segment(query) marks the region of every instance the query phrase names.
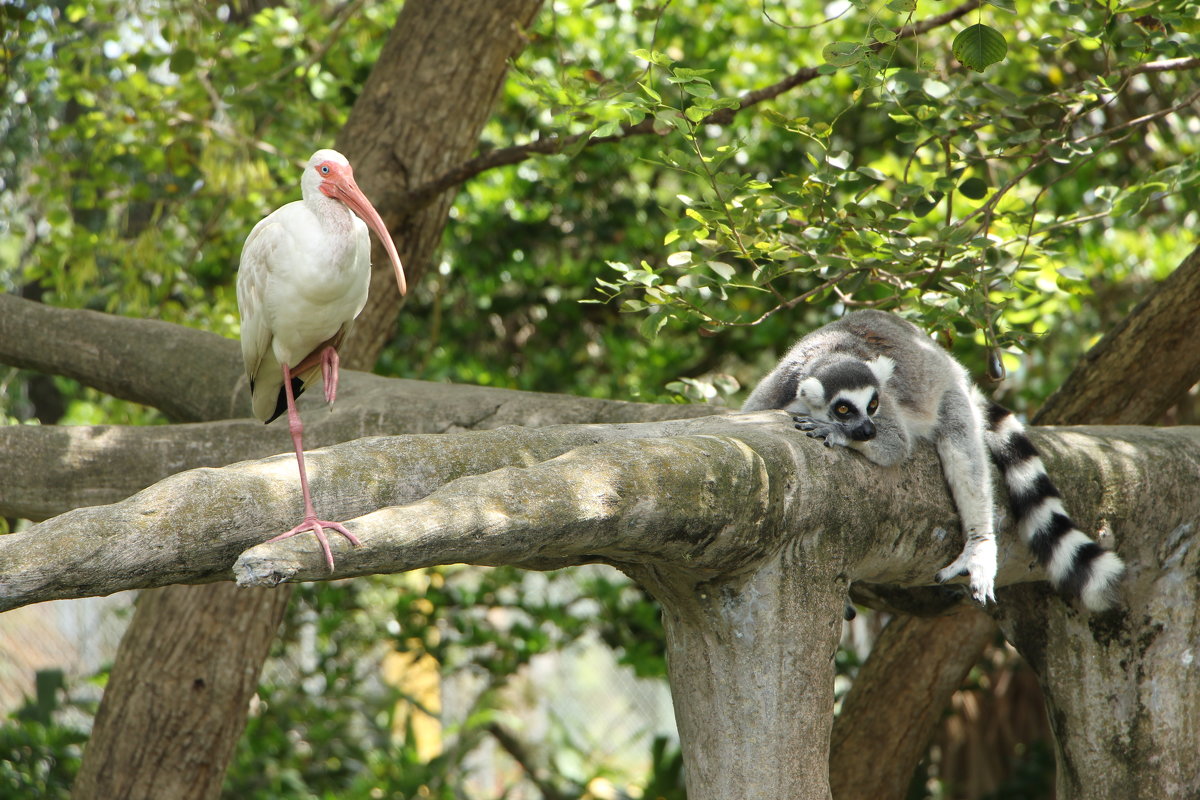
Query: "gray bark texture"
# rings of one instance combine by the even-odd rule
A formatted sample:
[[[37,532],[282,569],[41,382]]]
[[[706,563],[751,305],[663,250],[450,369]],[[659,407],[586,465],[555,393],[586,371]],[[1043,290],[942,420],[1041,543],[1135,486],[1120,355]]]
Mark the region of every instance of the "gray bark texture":
[[[639,424],[587,425],[361,439],[311,453],[310,474],[316,496],[364,542],[358,549],[334,540],[338,568],[330,574],[310,536],[265,545],[263,540],[287,525],[300,497],[292,458],[284,456],[177,474],[120,503],[69,512],[0,540],[0,607],[175,582],[201,582],[233,577],[244,586],[339,578],[450,563],[513,564],[537,570],[593,561],[613,564],[643,584],[663,605],[673,691],[692,800],[711,798],[829,798],[828,764],[834,654],[847,582],[925,587],[961,547],[957,525],[934,452],[926,447],[904,468],[882,469],[794,434],[786,413],[765,412]],[[1132,567],[1126,610],[1089,618],[1053,597],[1051,614],[1076,622],[1095,642],[1045,640],[1042,663],[1065,657],[1077,674],[1089,668],[1068,654],[1103,644],[1105,657],[1093,669],[1110,677],[1120,656],[1135,664],[1143,655],[1113,650],[1147,644],[1138,634],[1147,619],[1181,632],[1156,638],[1178,665],[1175,671],[1132,671],[1120,693],[1071,690],[1069,715],[1084,715],[1092,724],[1062,728],[1064,762],[1088,764],[1062,798],[1160,796],[1124,784],[1117,795],[1100,790],[1116,768],[1139,776],[1138,786],[1183,786],[1193,763],[1174,758],[1197,741],[1187,675],[1195,668],[1176,644],[1195,634],[1194,607],[1179,600],[1197,591],[1193,525],[1200,516],[1200,428],[1035,428],[1031,433],[1081,525],[1109,532]],[[998,585],[1008,588],[1040,578],[1027,552],[1006,535]],[[1091,714],[1125,735],[1120,765]],[[1178,583],[1174,606],[1165,610],[1146,581]],[[1013,591],[1000,592],[1002,609]]]

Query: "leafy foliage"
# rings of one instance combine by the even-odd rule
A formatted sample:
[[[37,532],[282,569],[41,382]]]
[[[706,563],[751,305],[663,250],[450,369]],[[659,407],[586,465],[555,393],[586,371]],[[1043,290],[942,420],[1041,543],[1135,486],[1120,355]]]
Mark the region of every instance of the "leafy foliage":
[[[6,797],[69,798],[71,784],[81,762],[81,749],[87,738],[86,733],[69,724],[59,721],[63,711],[71,709],[93,712],[68,698],[64,701],[65,684],[62,670],[46,670],[36,673],[36,696],[28,699],[0,728],[0,792]]]
[[[1052,4],[1034,7],[1040,24],[1066,34],[1037,36],[987,81],[922,52],[921,42],[901,37],[913,9],[903,5],[888,28],[885,13],[843,24],[864,31],[859,40],[838,40],[823,46],[824,71],[846,69],[854,75],[849,105],[817,117],[767,110],[763,117],[795,137],[803,169],[776,170],[760,159],[741,128],[714,130],[723,110],[740,105],[737,93],[715,90],[709,69],[696,69],[694,50],[683,63],[661,51],[635,51],[657,80],[641,82],[642,94],[622,97],[633,118],[652,114],[664,135],[662,164],[687,176],[691,191],[677,196],[682,214],[663,242],[669,253],[655,261],[616,264],[618,278],[600,284],[658,325],[670,318],[698,320],[711,327],[752,324],[801,302],[864,306],[901,306],[921,313],[933,328],[982,329],[986,342],[1007,346],[1021,344],[1000,318],[1010,304],[1033,308],[1078,289],[1086,271],[1062,262],[1062,250],[1082,238],[1133,221],[1126,212],[1147,209],[1143,199],[1155,197],[1154,216],[1173,218],[1175,227],[1195,212],[1198,162],[1186,159],[1197,138],[1184,133],[1197,92],[1181,78],[1156,87],[1135,79],[1146,60],[1196,53],[1192,37],[1160,38],[1096,8]],[[1185,143],[1167,168],[1141,172],[1129,169],[1142,155],[1130,133],[1154,125],[1170,126]],[[1000,61],[1008,45],[997,29],[978,23],[959,32],[952,48],[975,71]],[[1028,69],[1050,51],[1060,57],[1046,81],[1032,77]],[[1171,23],[1193,29],[1186,12]]]

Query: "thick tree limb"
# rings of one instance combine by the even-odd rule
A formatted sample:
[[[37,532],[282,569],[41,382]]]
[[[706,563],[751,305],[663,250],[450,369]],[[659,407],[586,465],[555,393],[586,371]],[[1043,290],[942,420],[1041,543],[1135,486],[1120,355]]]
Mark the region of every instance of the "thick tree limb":
[[[238,344],[233,340],[166,322],[130,318],[79,309],[61,309],[0,292],[0,363],[72,378],[115,397],[154,406],[175,420],[221,419],[244,416],[249,414],[248,396]]]
[[[201,469],[173,475],[125,501],[105,506],[76,509],[20,532],[0,537],[0,611],[26,590],[36,591],[40,600],[107,594],[125,589],[229,579],[229,569],[239,552],[286,528],[301,506],[294,456],[284,455],[220,469]],[[486,432],[362,439],[306,454],[309,475],[320,512],[349,518],[423,497],[455,477],[551,459],[575,447],[608,438],[659,435],[699,421],[621,426],[575,426],[535,429],[505,428]],[[46,559],[47,547],[53,548],[54,559]]]
[[[834,797],[886,800],[904,797],[919,758],[926,752],[929,741],[951,694],[959,688],[986,643],[997,637],[996,626],[989,616],[974,606],[962,606],[949,615],[932,619],[907,615],[894,617],[877,639],[842,706],[841,712],[834,724],[831,745],[830,780]]]
[[[415,504],[382,508],[352,520],[352,528],[363,542],[338,570],[344,576],[403,571],[442,564],[512,565],[544,570],[597,561],[613,564],[653,563],[663,560],[711,575],[744,566],[782,534],[780,521],[765,518],[786,508],[782,503],[773,506],[762,460],[740,440],[703,434],[618,441],[589,445],[528,467],[512,467],[456,479]],[[309,580],[312,565],[302,546],[282,552],[273,546],[258,545],[239,556],[233,571],[241,586],[270,586],[286,580]],[[767,534],[767,540],[746,535],[753,528]]]

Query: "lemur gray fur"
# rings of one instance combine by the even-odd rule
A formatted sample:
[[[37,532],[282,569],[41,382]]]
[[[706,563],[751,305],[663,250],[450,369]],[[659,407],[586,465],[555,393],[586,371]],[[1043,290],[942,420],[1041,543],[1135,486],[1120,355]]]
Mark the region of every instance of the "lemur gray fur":
[[[908,459],[917,440],[933,441],[960,517],[966,541],[960,557],[936,574],[940,583],[966,574],[973,597],[980,603],[992,600],[996,563],[992,485],[987,460],[988,452],[1003,475],[1017,529],[1060,593],[1079,598],[1088,609],[1102,610],[1112,605],[1115,586],[1124,569],[1122,561],[1081,532],[1064,509],[1060,497],[1022,425],[1010,411],[985,399],[969,378],[965,368],[921,330],[898,316],[878,311],[856,311],[803,337],[756,387],[743,406],[744,411],[783,409],[793,412],[796,428],[827,445],[849,447],[880,466],[891,466]]]

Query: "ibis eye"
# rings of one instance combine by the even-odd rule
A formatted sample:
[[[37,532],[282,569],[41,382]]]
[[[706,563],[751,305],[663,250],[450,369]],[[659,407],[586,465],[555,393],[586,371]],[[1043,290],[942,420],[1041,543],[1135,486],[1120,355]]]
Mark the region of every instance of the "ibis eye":
[[[321,165],[320,170],[322,174],[329,174],[330,170],[329,166],[327,165]]]

